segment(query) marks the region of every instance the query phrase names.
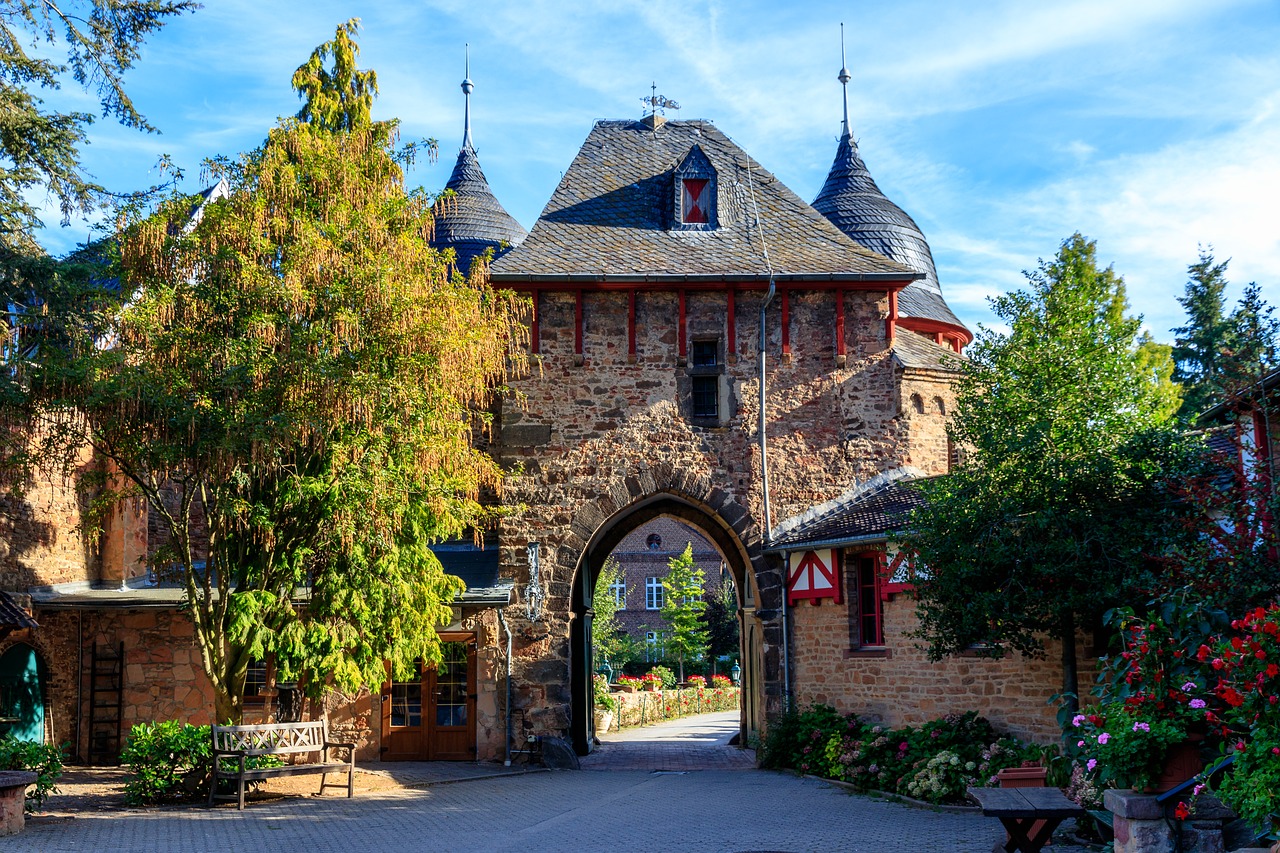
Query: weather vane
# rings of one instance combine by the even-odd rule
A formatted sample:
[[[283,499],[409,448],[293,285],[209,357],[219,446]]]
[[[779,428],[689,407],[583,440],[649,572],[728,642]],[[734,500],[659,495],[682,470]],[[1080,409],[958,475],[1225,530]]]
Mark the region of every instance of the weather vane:
[[[667,109],[678,110],[682,108],[679,103],[656,93],[656,81],[651,85],[651,95],[640,99],[643,104],[645,104],[648,111],[646,115],[658,114],[660,110],[662,115],[665,115]]]

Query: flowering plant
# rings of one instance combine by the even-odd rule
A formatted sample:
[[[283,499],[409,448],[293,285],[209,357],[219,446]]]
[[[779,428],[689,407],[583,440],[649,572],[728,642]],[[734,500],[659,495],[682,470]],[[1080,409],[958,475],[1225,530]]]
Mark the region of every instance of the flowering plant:
[[[1112,705],[1106,708],[1105,715],[1098,713],[1079,714],[1072,721],[1076,754],[1083,762],[1088,773],[1105,786],[1145,788],[1160,774],[1169,747],[1187,739],[1184,727],[1169,719],[1144,720],[1124,706]]]
[[[716,688],[727,688],[732,687],[732,680],[726,676],[717,674],[712,676],[711,681],[712,686]]]
[[[701,689],[706,687],[707,682],[705,677],[700,675],[693,675],[688,678],[688,683],[693,687]]]
[[[643,679],[639,677],[624,674],[617,678],[617,683],[622,686],[637,690],[641,689],[644,683]]]
[[[1202,645],[1196,657],[1207,665],[1206,672],[1217,680],[1212,692],[1222,703],[1221,709],[1208,714],[1226,741],[1226,750],[1236,754],[1234,769],[1225,777],[1218,790],[1221,798],[1251,824],[1262,827],[1274,827],[1280,814],[1280,733],[1280,605],[1273,603],[1268,608],[1258,607],[1231,623],[1232,631],[1212,644]]]
[[[661,675],[655,672],[651,671],[642,675],[641,679],[646,689],[657,691],[661,689],[663,682]]]

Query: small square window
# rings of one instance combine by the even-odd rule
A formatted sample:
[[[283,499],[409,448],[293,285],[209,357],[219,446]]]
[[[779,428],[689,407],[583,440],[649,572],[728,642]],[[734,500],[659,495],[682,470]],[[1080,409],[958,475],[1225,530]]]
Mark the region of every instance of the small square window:
[[[243,692],[244,701],[255,702],[261,702],[265,699],[268,681],[268,665],[266,660],[256,660],[251,660],[246,671],[246,677]]]
[[[609,590],[613,597],[615,603],[621,608],[625,608],[625,601],[626,589],[625,584],[620,578],[609,585]]]
[[[715,340],[708,341],[694,341],[692,347],[692,366],[697,368],[718,367],[718,354],[719,342]]]
[[[695,376],[691,378],[692,384],[692,417],[703,419],[719,419],[719,379],[715,376]]]

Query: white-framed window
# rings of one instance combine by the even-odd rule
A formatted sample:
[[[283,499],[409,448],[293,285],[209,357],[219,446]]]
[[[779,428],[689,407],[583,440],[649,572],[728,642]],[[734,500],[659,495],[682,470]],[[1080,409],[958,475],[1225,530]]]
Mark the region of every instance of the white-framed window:
[[[626,589],[625,582],[619,578],[609,585],[609,590],[613,597],[616,604],[620,607],[625,607],[625,601]]]
[[[645,585],[646,593],[646,609],[651,610],[659,610],[663,607],[665,600],[665,593],[661,578],[654,576],[646,577]]]
[[[664,632],[660,631],[647,631],[645,635],[646,662],[655,662],[663,660],[665,656],[664,640],[665,640]]]

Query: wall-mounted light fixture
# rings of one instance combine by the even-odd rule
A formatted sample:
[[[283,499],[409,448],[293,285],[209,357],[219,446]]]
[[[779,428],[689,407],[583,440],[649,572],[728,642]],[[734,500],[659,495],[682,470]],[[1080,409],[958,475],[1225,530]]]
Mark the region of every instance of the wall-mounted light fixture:
[[[543,614],[545,599],[545,593],[542,587],[540,575],[540,542],[530,542],[527,546],[527,554],[529,570],[529,579],[525,591],[525,610],[528,621],[537,622]]]

